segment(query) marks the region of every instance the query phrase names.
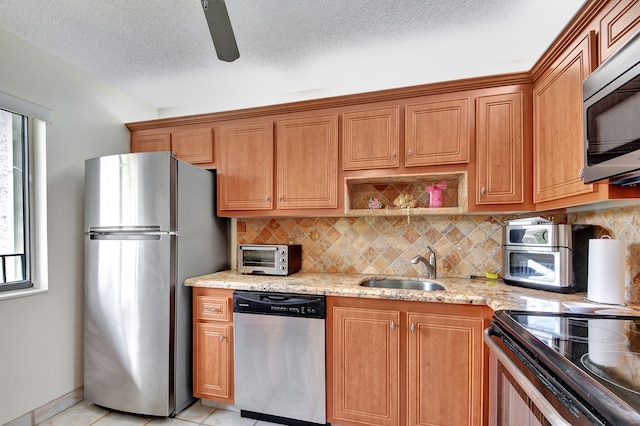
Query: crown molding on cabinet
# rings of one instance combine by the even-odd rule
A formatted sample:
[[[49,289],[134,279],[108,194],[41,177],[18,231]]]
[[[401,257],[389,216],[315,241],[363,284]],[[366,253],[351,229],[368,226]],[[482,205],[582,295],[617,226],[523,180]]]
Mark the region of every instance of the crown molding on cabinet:
[[[315,111],[320,109],[359,105],[366,103],[389,101],[438,94],[511,85],[532,83],[530,72],[503,74],[421,85],[364,93],[267,106],[220,112],[177,117],[138,122],[126,123],[127,128],[131,131],[145,130],[187,125],[208,124],[224,121],[255,118],[273,115],[302,112]]]

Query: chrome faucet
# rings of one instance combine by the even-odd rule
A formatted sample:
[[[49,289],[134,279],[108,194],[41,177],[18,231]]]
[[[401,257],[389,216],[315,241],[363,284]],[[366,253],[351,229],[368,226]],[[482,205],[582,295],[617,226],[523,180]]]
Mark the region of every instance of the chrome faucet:
[[[433,279],[437,278],[437,268],[436,257],[435,252],[430,248],[432,247],[427,247],[430,253],[428,262],[423,256],[416,256],[409,261],[413,264],[417,264],[421,262],[427,267],[428,277],[429,279]]]

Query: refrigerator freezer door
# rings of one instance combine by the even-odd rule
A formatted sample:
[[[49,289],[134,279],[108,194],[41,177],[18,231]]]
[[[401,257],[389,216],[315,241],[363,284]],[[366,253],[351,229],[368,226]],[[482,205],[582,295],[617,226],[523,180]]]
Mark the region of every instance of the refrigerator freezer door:
[[[85,166],[85,232],[94,227],[130,227],[156,225],[163,231],[175,230],[175,190],[176,162],[167,151],[106,156],[87,160]]]
[[[171,388],[173,376],[170,372],[171,354],[168,350],[172,338],[171,307],[175,283],[173,270],[176,236],[162,235],[150,239],[145,235],[130,234],[123,239],[108,238],[104,239],[85,236],[85,305],[84,340],[85,344],[84,367],[84,387],[85,399],[100,405],[121,411],[160,416],[170,415],[174,408]]]

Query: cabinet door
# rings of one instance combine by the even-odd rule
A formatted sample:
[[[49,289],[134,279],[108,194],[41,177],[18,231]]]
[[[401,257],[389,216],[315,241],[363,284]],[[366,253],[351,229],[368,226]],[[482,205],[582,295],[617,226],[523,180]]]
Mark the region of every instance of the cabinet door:
[[[356,170],[399,167],[399,107],[379,109],[370,109],[343,113],[343,170]]]
[[[177,158],[181,160],[192,164],[213,163],[213,144],[212,129],[208,128],[171,132],[171,149]]]
[[[233,344],[232,337],[232,325],[197,322],[194,325],[194,395],[201,398],[232,399],[232,353]]]
[[[409,328],[407,373],[408,381],[408,393],[407,397],[408,415],[408,425],[482,425],[483,399],[483,319],[413,313],[407,313]]]
[[[477,97],[477,106],[476,134],[477,154],[477,179],[476,204],[493,204],[520,203],[524,202],[524,161],[530,161],[530,157],[524,158],[523,153],[523,109],[522,92]]]
[[[170,133],[165,133],[145,135],[140,135],[136,133],[131,135],[131,153],[141,152],[171,151],[171,137]]]
[[[465,163],[469,161],[470,130],[469,123],[469,98],[437,101],[406,106],[405,164],[407,167],[446,164]]]
[[[583,112],[582,81],[591,73],[595,66],[595,33],[591,32],[555,64],[554,70],[535,85],[534,93],[534,202],[538,203],[597,191],[597,185],[585,185],[581,179],[581,172],[584,162]]]
[[[344,421],[360,422],[372,425],[400,425],[399,403],[400,399],[400,331],[399,327],[400,315],[398,311],[374,309],[367,309],[344,307],[334,307],[332,312],[333,318],[332,390],[333,394],[333,419],[337,423]]]
[[[640,29],[640,1],[634,0],[620,0],[602,17],[599,23],[599,41],[600,63],[604,62],[612,54]]]
[[[277,160],[277,179],[278,195],[277,208],[282,209],[319,208],[338,208],[338,118],[336,114],[324,116],[278,120],[276,138]]]
[[[219,210],[261,210],[273,208],[273,126],[272,122],[260,122],[248,124],[227,126],[222,126],[219,131],[219,156],[218,179],[219,199],[218,206]]]

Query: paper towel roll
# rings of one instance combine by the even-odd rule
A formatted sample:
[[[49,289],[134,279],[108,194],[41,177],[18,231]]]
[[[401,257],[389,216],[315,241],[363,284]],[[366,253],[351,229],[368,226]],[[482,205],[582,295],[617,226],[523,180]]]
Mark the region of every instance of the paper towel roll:
[[[589,240],[588,273],[587,298],[591,301],[600,303],[619,304],[625,304],[625,275],[626,253],[626,244],[624,241],[607,238]]]

